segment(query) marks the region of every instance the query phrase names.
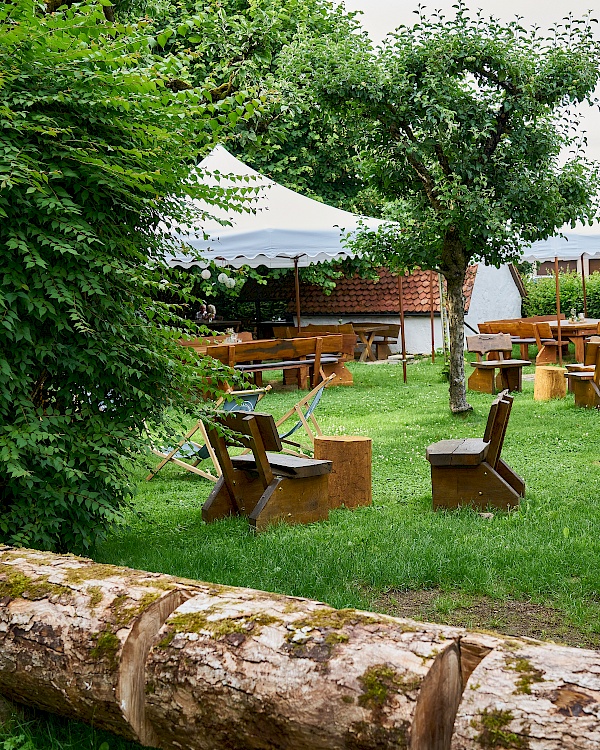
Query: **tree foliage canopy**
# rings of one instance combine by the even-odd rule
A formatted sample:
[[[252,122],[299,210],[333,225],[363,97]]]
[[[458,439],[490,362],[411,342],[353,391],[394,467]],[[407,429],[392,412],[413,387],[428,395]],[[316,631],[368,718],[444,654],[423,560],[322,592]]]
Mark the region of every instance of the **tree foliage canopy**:
[[[450,398],[453,411],[466,411],[463,351],[463,280],[470,262],[481,258],[494,265],[517,259],[524,243],[551,236],[564,222],[592,220],[598,209],[599,168],[584,159],[568,107],[591,100],[599,75],[600,52],[588,17],[580,21],[570,18],[546,35],[535,29],[524,29],[517,20],[505,25],[480,13],[472,17],[460,1],[453,17],[424,16],[412,27],[401,27],[375,51],[364,37],[350,35],[335,44],[307,38],[290,47],[280,68],[296,83],[298,94],[343,116],[361,153],[362,175],[388,201],[387,216],[399,223],[374,235],[367,232],[359,246],[373,262],[397,269],[420,267],[440,271],[447,280],[451,331]]]
[[[177,92],[173,82],[184,77],[189,58],[183,54],[156,59],[149,54],[156,41],[143,24],[107,24],[101,5],[87,4],[44,14],[31,0],[17,0],[0,8],[0,246],[0,538],[11,543],[57,549],[81,550],[93,544],[116,518],[132,490],[126,460],[141,449],[143,420],[160,421],[166,405],[196,403],[208,377],[216,383],[219,373],[211,363],[186,361],[175,341],[181,333],[172,328],[171,309],[157,301],[156,291],[170,282],[161,264],[170,222],[190,220],[184,193],[196,194],[211,203],[233,200],[226,190],[185,183],[200,151],[211,146],[222,132],[249,113],[243,96],[213,102],[210,85]]]

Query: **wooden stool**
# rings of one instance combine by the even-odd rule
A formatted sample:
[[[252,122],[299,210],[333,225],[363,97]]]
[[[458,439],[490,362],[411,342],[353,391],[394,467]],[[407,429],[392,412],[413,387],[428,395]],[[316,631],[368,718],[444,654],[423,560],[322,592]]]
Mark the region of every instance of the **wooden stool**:
[[[538,365],[535,370],[534,393],[534,400],[543,401],[558,398],[565,398],[567,389],[565,375],[567,369],[563,367],[541,366]]]
[[[372,457],[372,439],[364,436],[333,436],[317,435],[314,442],[314,458],[333,462],[332,470],[328,477],[329,506],[331,510],[343,506],[349,508],[371,505],[372,501],[372,484],[371,479]]]

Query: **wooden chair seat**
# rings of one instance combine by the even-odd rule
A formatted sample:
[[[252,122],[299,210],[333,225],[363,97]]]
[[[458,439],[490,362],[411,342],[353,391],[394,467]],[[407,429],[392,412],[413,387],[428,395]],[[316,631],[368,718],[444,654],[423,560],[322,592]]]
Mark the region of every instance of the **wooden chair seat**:
[[[431,465],[433,507],[450,509],[465,505],[470,505],[483,510],[489,506],[506,509],[517,506],[525,491],[525,483],[502,459],[500,455],[514,398],[505,391],[492,403],[483,439],[473,438],[443,440],[427,447],[426,456]]]
[[[296,478],[314,476],[320,476],[331,472],[332,463],[329,461],[306,458],[289,454],[266,453],[273,475]],[[234,468],[246,471],[257,471],[257,465],[253,454],[246,454],[232,457],[231,461]]]

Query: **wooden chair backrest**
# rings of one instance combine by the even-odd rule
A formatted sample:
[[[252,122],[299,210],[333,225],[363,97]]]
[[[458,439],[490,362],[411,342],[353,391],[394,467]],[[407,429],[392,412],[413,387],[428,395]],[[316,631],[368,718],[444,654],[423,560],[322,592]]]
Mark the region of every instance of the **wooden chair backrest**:
[[[541,345],[541,339],[554,339],[551,328],[548,322],[541,321],[533,324],[534,326],[535,336],[539,348]]]
[[[596,361],[596,356],[598,349],[600,346],[600,336],[595,335],[591,337],[587,341],[585,345],[584,365],[595,365]]]
[[[529,322],[519,321],[518,332],[519,337],[524,338],[535,338],[536,336],[535,327],[533,323]]]
[[[483,440],[489,444],[486,460],[492,467],[496,467],[500,456],[514,398],[507,391],[503,391],[494,401],[491,405]]]
[[[481,334],[467,337],[467,348],[469,352],[476,352],[478,361],[482,361],[482,355],[486,354],[491,351],[495,352],[499,352],[501,357],[505,353],[512,354],[512,342],[509,334],[501,333],[495,334]]]
[[[282,447],[273,416],[266,413],[255,412],[249,413],[235,410],[219,414],[218,419],[219,423],[238,434],[240,442],[249,447],[258,442],[264,451],[280,452]]]

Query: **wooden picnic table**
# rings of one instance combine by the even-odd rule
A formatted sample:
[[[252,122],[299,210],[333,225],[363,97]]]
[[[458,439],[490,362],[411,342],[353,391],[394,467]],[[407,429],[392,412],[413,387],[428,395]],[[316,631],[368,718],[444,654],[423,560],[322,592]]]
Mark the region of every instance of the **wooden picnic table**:
[[[561,339],[567,339],[573,342],[575,347],[575,357],[577,362],[584,362],[585,339],[590,336],[598,333],[598,327],[599,319],[586,318],[572,323],[567,320],[560,320]],[[558,320],[548,321],[554,336],[557,337],[558,333]]]
[[[387,324],[357,323],[352,322],[352,326],[360,341],[365,347],[360,356],[359,361],[364,362],[368,360],[373,361],[377,361],[377,357],[373,351],[373,346],[374,340],[377,334],[387,330],[389,326]]]

